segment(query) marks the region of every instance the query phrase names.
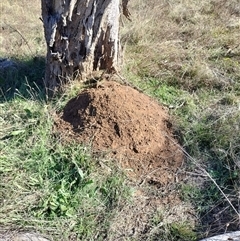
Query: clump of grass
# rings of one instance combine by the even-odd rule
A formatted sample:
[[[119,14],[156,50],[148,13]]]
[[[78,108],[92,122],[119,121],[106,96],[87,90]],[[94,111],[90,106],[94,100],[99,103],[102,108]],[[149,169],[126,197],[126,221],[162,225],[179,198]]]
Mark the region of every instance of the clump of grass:
[[[107,173],[103,170],[99,170],[98,162],[92,158],[88,149],[75,143],[70,143],[65,145],[61,144],[61,140],[55,138],[52,134],[52,126],[53,122],[50,115],[51,109],[45,104],[38,101],[31,101],[19,98],[1,105],[1,120],[3,124],[3,129],[1,132],[1,154],[0,161],[1,165],[0,172],[1,177],[0,186],[1,193],[0,198],[2,205],[0,209],[0,226],[6,229],[21,228],[26,229],[30,228],[35,230],[42,231],[60,240],[63,234],[63,240],[69,239],[70,236],[75,236],[82,240],[94,239],[103,240],[109,225],[109,221],[114,214],[114,210],[130,195],[127,187],[124,183],[124,176],[112,164],[111,173]],[[65,227],[68,222],[68,228]]]
[[[181,217],[177,220],[175,216],[177,212],[180,212],[185,213],[183,212],[187,210],[187,207],[179,206],[177,207],[179,208],[173,206],[165,209],[160,209],[160,208],[156,211],[152,217],[150,224],[151,230],[148,235],[148,240],[154,241],[155,240],[159,240],[160,237],[163,240],[170,240],[174,241],[177,240],[181,241],[186,240],[197,240],[197,232],[193,229],[194,223],[191,223],[191,221],[186,219],[184,216]],[[175,210],[178,209],[178,211]]]
[[[35,92],[43,98],[45,94],[43,76],[44,78],[44,70],[45,62],[44,57],[36,57],[32,58],[28,58],[19,60],[14,60],[15,62],[14,66],[11,66],[0,70],[0,101],[8,100],[14,97],[15,94],[20,93],[26,98],[31,98],[32,93]]]

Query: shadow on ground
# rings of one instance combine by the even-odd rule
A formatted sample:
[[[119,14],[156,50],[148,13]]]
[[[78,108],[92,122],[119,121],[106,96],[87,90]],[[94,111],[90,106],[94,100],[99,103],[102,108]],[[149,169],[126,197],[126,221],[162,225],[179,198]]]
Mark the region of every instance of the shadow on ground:
[[[0,58],[0,102],[4,102],[9,100],[13,98],[17,94],[19,94],[25,98],[31,98],[31,95],[36,94],[40,97],[44,97],[45,93],[45,88],[43,79],[44,77],[45,57],[41,56],[35,56],[24,60]]]

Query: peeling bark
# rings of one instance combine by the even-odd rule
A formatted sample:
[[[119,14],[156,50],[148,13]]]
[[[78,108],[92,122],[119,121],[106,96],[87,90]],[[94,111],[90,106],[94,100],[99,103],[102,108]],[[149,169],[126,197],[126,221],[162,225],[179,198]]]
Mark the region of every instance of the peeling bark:
[[[104,70],[110,72],[119,68],[120,57],[119,26],[120,9],[122,5],[123,14],[129,19],[131,15],[127,9],[127,4],[129,0],[106,0],[42,0],[42,16],[47,46],[47,58],[45,78],[46,85],[49,90],[54,91],[62,84],[77,76],[84,77],[93,71]]]

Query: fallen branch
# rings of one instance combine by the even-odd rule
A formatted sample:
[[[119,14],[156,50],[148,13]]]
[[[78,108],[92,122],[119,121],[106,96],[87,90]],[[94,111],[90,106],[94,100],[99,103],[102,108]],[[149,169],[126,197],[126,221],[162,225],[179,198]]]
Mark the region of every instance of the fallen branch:
[[[180,148],[178,149],[182,149],[181,150],[186,156],[187,157],[201,170],[202,170],[205,175],[206,173],[206,175],[214,184],[221,193],[232,208],[234,212],[238,215],[238,219],[240,220],[240,214],[237,210],[233,205],[227,196],[222,190],[220,187],[208,172],[198,164],[196,160],[187,152],[175,141],[167,134],[165,134],[170,140],[172,142]],[[221,241],[220,239],[219,241]]]

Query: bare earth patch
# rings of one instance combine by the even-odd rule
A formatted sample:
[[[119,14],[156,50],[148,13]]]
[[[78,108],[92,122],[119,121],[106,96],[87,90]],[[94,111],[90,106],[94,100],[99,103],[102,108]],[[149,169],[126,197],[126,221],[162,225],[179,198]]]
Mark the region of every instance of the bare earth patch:
[[[132,178],[148,182],[160,186],[167,185],[175,180],[175,174],[178,168],[182,165],[183,159],[183,155],[176,143],[172,141],[173,137],[167,111],[151,98],[130,87],[111,81],[106,81],[102,86],[84,90],[79,95],[68,102],[60,116],[56,121],[57,130],[66,139],[74,140],[92,146],[93,150],[119,161],[120,165],[127,173]]]
[[[183,163],[183,154],[173,136],[167,110],[162,107],[153,99],[128,86],[122,85],[113,81],[105,81],[102,85],[85,89],[76,97],[70,100],[55,121],[55,131],[66,141],[70,141],[75,140],[76,142],[91,146],[95,155],[115,160],[128,176],[135,190],[131,204],[127,203],[119,205],[118,209],[114,218],[111,222],[107,240],[124,240],[130,237],[143,240],[150,234],[155,232],[151,226],[151,219],[158,211],[163,212],[164,220],[164,224],[170,223],[188,218],[191,208],[182,203],[177,192],[171,194],[171,186],[175,185],[179,176],[177,174]],[[190,221],[190,219],[184,221]]]

